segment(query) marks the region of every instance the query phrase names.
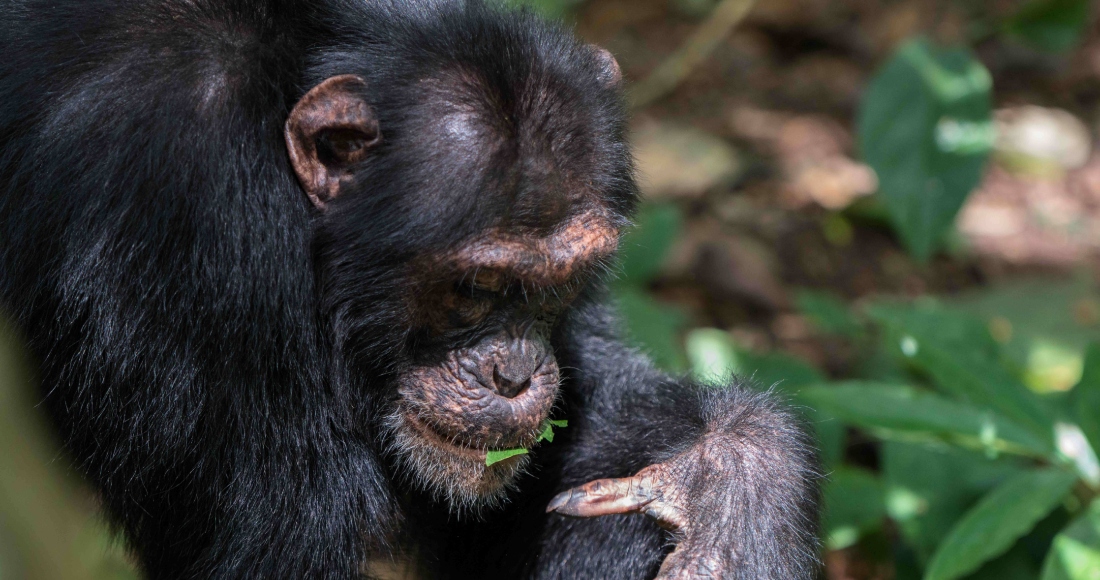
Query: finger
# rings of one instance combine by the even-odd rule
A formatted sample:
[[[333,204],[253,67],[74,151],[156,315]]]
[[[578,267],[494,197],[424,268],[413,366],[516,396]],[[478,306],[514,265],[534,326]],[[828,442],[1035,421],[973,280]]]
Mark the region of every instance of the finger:
[[[547,508],[547,512],[555,512],[576,517],[594,517],[606,515],[632,513],[641,511],[654,500],[651,486],[639,476],[629,478],[596,480],[559,494],[552,499]]]
[[[725,568],[714,558],[698,554],[692,555],[694,551],[681,544],[667,556],[654,580],[697,580],[718,579],[726,577]]]
[[[682,511],[675,504],[662,500],[654,500],[649,503],[643,508],[642,513],[655,520],[661,527],[673,532],[681,532],[686,530],[687,526],[687,522]]]

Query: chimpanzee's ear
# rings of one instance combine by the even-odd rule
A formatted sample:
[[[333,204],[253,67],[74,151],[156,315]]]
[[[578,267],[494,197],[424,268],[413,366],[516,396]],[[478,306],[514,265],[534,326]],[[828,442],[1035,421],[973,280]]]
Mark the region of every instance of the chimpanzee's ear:
[[[596,45],[589,45],[591,49],[595,52],[599,68],[599,77],[606,87],[616,87],[620,85],[622,81],[622,73],[618,63],[614,56],[607,50]]]
[[[339,195],[341,188],[350,176],[354,165],[367,157],[371,149],[382,141],[377,116],[362,95],[367,84],[362,78],[352,75],[341,75],[327,79],[309,91],[293,108],[285,125],[285,137],[292,165],[305,191],[315,206],[323,209],[328,202]]]

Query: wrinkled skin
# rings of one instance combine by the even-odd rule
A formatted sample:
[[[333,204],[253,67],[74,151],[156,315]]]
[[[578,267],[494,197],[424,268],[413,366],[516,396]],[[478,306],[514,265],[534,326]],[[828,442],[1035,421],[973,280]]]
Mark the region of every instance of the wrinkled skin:
[[[717,579],[731,577],[737,565],[736,540],[729,535],[735,527],[722,524],[729,515],[734,498],[728,484],[732,480],[731,471],[737,468],[737,447],[716,437],[708,439],[667,461],[647,467],[630,478],[597,480],[561,493],[551,500],[546,511],[577,517],[596,517],[617,514],[641,513],[655,520],[664,528],[672,532],[676,547],[663,561],[656,580]]]
[[[400,401],[390,420],[390,430],[397,444],[390,446],[405,468],[416,474],[431,492],[443,497],[456,509],[475,509],[480,505],[497,500],[520,472],[524,464],[519,459],[485,466],[487,449],[532,448],[558,396],[559,370],[551,349],[537,324],[528,324],[514,332],[504,331],[486,337],[471,347],[452,350],[442,363],[416,368],[404,375],[398,391]]]

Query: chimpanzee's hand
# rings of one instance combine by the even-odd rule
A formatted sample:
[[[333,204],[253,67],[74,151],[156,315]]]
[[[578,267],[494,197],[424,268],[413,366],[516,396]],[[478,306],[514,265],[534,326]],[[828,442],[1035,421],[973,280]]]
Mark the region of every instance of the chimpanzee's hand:
[[[646,467],[631,478],[597,480],[561,493],[551,500],[546,511],[577,517],[593,517],[613,514],[644,513],[673,533],[677,546],[664,562],[655,580],[717,579],[734,577],[738,558],[733,535],[745,525],[738,521],[738,497],[748,490],[735,490],[739,479],[734,471],[745,459],[735,445],[721,437],[708,436],[691,448],[667,461]]]

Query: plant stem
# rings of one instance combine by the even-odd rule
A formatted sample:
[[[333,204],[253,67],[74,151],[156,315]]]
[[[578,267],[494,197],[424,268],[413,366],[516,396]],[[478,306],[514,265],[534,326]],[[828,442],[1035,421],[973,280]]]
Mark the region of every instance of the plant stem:
[[[680,48],[661,64],[645,79],[636,85],[630,94],[631,106],[635,109],[640,109],[668,95],[694,70],[711,55],[716,48],[727,38],[732,31],[749,13],[755,4],[755,0],[722,0],[709,16]]]

